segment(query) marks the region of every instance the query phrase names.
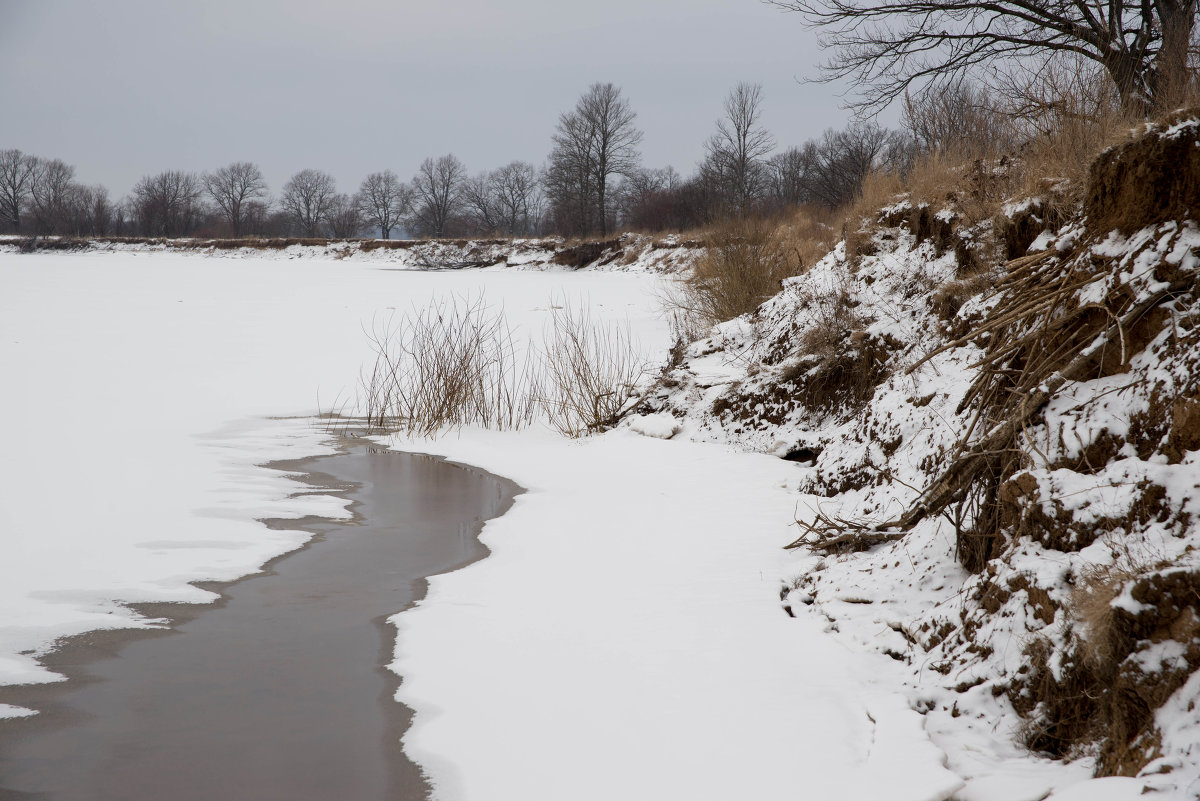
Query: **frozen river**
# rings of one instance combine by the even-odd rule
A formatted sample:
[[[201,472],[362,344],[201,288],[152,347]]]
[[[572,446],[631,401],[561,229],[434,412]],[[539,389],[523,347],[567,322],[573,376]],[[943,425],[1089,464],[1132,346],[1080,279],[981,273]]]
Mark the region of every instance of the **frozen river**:
[[[516,487],[507,481],[434,458],[378,449],[349,441],[346,453],[276,466],[308,474],[305,484],[325,491],[347,487],[354,519],[341,523],[313,519],[298,522],[315,537],[307,546],[272,563],[266,572],[218,589],[223,599],[213,606],[158,605],[140,612],[179,620],[167,634],[121,633],[80,637],[53,655],[53,666],[72,678],[68,683],[0,690],[0,696],[41,708],[44,713],[0,726],[0,790],[50,801],[89,799],[96,801],[203,801],[216,798],[307,801],[425,798],[428,786],[400,749],[400,736],[409,723],[409,711],[392,700],[399,678],[388,670],[395,631],[385,620],[424,594],[426,576],[461,567],[485,554],[476,537],[483,521],[504,512]],[[298,521],[270,521],[270,525],[294,527]]]

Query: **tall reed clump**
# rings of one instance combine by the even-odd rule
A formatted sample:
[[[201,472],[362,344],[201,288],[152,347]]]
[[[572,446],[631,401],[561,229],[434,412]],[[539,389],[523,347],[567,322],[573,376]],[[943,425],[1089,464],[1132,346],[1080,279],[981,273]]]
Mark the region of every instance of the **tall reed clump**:
[[[542,420],[567,436],[581,436],[613,425],[627,412],[641,377],[645,374],[645,363],[627,325],[594,321],[585,305],[553,304],[545,347],[519,343],[502,310],[489,307],[482,297],[441,300],[393,323],[373,328],[368,334],[376,359],[360,377],[359,408],[371,428],[402,431],[413,436],[429,437],[451,428],[472,425],[498,430],[516,430]]]
[[[1108,75],[1097,66],[1073,55],[1050,59],[1035,70],[1018,71],[1007,77],[999,88],[1005,98],[1004,107],[1020,145],[1016,153],[1020,166],[1016,189],[1017,197],[1040,198],[1049,223],[1055,227],[1080,208],[1087,183],[1089,167],[1098,154],[1108,146],[1124,139],[1140,120],[1122,105],[1116,89]]]
[[[578,436],[613,426],[627,410],[646,368],[627,326],[599,325],[593,322],[587,306],[553,306],[550,328],[542,361],[542,405],[552,426],[564,434]]]
[[[455,298],[437,302],[382,328],[377,327],[368,334],[376,356],[373,367],[361,377],[360,405],[371,427],[383,428],[398,427],[412,435],[429,436],[444,428],[473,424],[504,430],[518,428],[531,422],[536,411],[531,397],[540,377],[526,354],[520,354],[502,311],[489,308],[482,298]]]

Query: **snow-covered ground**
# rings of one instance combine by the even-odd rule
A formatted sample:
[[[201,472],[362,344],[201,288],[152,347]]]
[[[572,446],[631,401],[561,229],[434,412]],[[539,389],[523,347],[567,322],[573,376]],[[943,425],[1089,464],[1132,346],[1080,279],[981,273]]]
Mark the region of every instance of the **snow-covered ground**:
[[[648,416],[603,437],[571,441],[537,428],[509,434],[466,429],[432,441],[392,440],[395,447],[442,454],[511,477],[527,489],[509,513],[484,528],[492,556],[456,573],[434,578],[426,601],[393,619],[400,630],[395,666],[405,677],[399,696],[418,712],[405,748],[429,772],[439,799],[688,799],[775,798],[1001,801],[1135,798],[1142,785],[1132,779],[1087,780],[1087,770],[1030,758],[1011,743],[1011,732],[946,716],[927,732],[927,703],[907,666],[824,630],[825,618],[799,610],[790,618],[780,604],[779,587],[805,563],[779,547],[794,538],[803,467],[771,456],[735,452],[726,445],[671,441],[669,419]],[[143,625],[120,602],[211,599],[188,581],[233,578],[300,544],[303,534],[266,530],[255,518],[342,513],[341,501],[319,496],[287,497],[294,485],[261,463],[329,450],[311,416],[348,398],[370,353],[363,328],[438,295],[482,293],[532,336],[543,330],[551,298],[587,298],[595,315],[628,321],[649,352],[664,354],[669,343],[649,274],[492,269],[434,273],[382,269],[366,260],[199,258],[181,253],[0,254],[0,411],[9,424],[0,471],[0,683],[54,681],[35,659],[58,636],[99,628]],[[974,765],[969,782],[945,767],[954,766]],[[895,633],[879,618],[878,636]]]

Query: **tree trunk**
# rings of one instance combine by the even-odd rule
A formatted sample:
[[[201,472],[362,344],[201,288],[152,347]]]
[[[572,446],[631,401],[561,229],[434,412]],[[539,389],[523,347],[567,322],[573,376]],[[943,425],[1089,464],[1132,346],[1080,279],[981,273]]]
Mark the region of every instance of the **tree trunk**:
[[[1162,33],[1161,47],[1154,61],[1150,87],[1152,103],[1156,111],[1168,111],[1182,99],[1189,79],[1187,66],[1189,45],[1197,14],[1197,0],[1184,0],[1180,2],[1161,0],[1156,5],[1159,13]]]
[[[600,231],[601,238],[607,235],[606,200],[606,183],[605,176],[601,175],[599,178],[598,193],[598,207]]]

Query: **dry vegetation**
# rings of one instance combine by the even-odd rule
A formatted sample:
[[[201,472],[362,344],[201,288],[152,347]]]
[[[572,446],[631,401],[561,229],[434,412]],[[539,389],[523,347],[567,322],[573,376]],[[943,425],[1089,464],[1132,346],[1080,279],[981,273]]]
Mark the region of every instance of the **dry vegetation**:
[[[597,432],[615,425],[628,410],[638,384],[646,371],[628,327],[615,324],[603,325],[593,321],[587,306],[573,306],[565,301],[552,307],[551,323],[543,356],[540,402],[552,427],[568,436],[578,436]]]
[[[362,374],[358,405],[371,428],[401,431],[426,438],[456,427],[473,425],[500,430],[516,430],[543,419],[562,434],[574,437],[593,433],[615,424],[628,410],[646,367],[626,325],[594,321],[586,307],[560,302],[553,305],[544,349],[521,343],[508,325],[503,311],[490,308],[482,297],[447,299],[375,328],[368,334],[376,355],[371,367]]]
[[[674,316],[678,333],[686,342],[697,338],[712,325],[752,311],[764,301],[779,292],[783,280],[799,274],[827,252],[833,243],[832,231],[808,210],[799,210],[784,224],[753,217],[726,221],[713,227],[703,239],[705,249],[684,279],[666,292],[663,298],[665,307]]]
[[[502,313],[489,308],[482,299],[453,299],[422,308],[393,324],[378,327],[369,334],[376,356],[372,369],[362,376],[360,404],[370,426],[382,429],[397,426],[416,436],[431,436],[446,428],[474,424],[503,430],[518,428],[531,422],[536,410],[533,392],[540,380],[518,348]]]

